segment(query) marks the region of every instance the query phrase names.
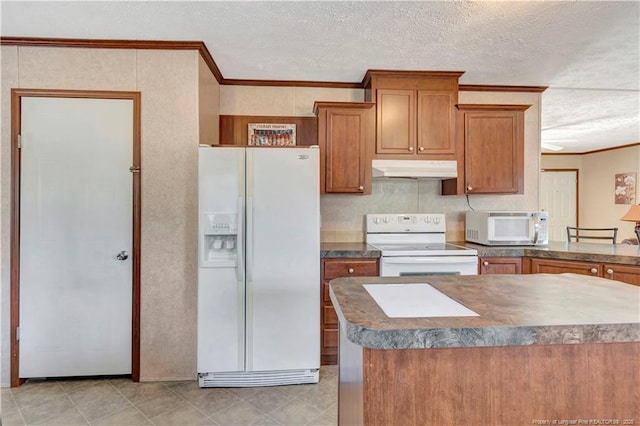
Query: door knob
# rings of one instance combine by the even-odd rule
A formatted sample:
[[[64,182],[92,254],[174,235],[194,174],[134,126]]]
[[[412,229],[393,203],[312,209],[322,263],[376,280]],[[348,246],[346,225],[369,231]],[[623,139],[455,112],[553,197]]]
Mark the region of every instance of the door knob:
[[[354,269],[353,268],[349,268],[348,271],[349,275],[350,274],[354,273]]]
[[[597,274],[598,271],[597,268],[593,268],[589,271],[593,274]]]
[[[422,152],[423,152],[425,148],[421,146],[420,148],[419,146],[419,151]]]
[[[613,269],[610,268],[606,270],[607,274],[613,276],[614,272]]]
[[[126,251],[121,251],[116,255],[116,259],[122,261],[126,260],[128,257],[128,252]]]

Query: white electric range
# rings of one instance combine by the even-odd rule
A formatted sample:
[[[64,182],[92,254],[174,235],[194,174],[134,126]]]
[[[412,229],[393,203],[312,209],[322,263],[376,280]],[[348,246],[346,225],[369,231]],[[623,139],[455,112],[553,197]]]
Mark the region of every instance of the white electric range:
[[[476,250],[452,244],[446,242],[446,223],[444,214],[366,214],[366,242],[381,250],[380,269],[380,276],[452,275],[476,275],[478,270],[478,259]]]

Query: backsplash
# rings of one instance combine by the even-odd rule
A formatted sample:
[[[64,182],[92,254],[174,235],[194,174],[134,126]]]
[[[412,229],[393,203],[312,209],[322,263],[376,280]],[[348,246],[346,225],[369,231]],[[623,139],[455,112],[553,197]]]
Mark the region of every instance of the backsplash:
[[[364,215],[370,213],[445,213],[447,222],[447,241],[464,241],[464,211],[469,210],[465,196],[440,196],[440,180],[389,178],[387,179],[373,179],[372,195],[321,195],[321,242],[361,242],[365,240],[365,224]],[[469,197],[471,206],[475,209],[515,210],[536,208],[537,201],[533,202],[522,195],[491,195],[485,196],[476,195]]]

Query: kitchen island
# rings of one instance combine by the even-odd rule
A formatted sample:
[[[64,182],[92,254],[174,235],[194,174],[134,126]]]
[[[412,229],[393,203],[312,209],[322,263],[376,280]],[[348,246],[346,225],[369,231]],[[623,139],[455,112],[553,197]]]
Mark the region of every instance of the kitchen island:
[[[529,424],[598,424],[640,424],[640,287],[614,281],[570,274],[519,275],[343,278],[331,280],[331,296],[340,324],[339,382],[339,423],[375,425],[438,425],[461,424],[504,425]],[[364,284],[427,284],[479,315],[460,317],[389,318],[365,288]]]

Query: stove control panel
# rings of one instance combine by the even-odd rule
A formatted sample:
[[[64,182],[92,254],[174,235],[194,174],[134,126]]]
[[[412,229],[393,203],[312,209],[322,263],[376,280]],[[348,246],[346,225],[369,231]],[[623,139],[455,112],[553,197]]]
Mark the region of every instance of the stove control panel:
[[[366,214],[366,233],[373,233],[443,233],[446,231],[445,214]]]

